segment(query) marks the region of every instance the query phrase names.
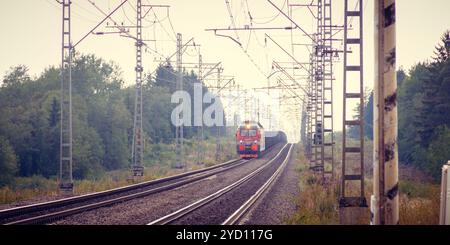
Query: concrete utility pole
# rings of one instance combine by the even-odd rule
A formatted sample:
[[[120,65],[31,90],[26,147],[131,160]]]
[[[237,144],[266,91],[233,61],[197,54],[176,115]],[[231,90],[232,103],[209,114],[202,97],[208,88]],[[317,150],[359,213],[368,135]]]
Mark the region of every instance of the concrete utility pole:
[[[395,0],[375,0],[375,52],[376,56],[374,98],[374,194],[371,201],[371,209],[373,219],[371,223],[377,225],[395,225],[399,223],[398,168],[398,156],[397,133],[398,129],[397,108],[396,54],[396,13]]]
[[[144,175],[143,162],[143,150],[144,146],[142,117],[143,115],[142,111],[143,107],[142,102],[143,89],[142,82],[142,74],[143,70],[142,61],[142,48],[143,44],[142,37],[142,7],[141,0],[137,0],[136,10],[137,14],[136,23],[136,68],[135,66],[136,78],[135,105],[133,138],[132,157],[133,162],[132,167],[133,177],[141,177]]]
[[[72,55],[71,25],[71,0],[61,0],[62,10],[62,55],[61,78],[61,90],[60,109],[61,113],[60,146],[60,171],[58,184],[60,193],[63,195],[73,195],[73,189],[72,162],[72,143],[73,145],[72,136],[72,76],[71,72],[72,66]]]
[[[184,139],[184,125],[181,125],[176,127],[176,168],[181,168],[186,167],[186,163],[184,161],[184,151],[183,147]],[[182,51],[183,47],[182,42],[182,34],[178,33],[177,34],[177,54],[176,58],[177,72],[177,90],[182,92],[183,88],[183,81],[182,58]]]

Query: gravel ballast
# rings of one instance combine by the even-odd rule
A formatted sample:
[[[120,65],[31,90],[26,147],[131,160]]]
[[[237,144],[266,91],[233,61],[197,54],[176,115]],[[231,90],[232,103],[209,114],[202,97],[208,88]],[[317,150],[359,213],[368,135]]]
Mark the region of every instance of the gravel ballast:
[[[247,182],[238,187],[237,188],[200,208],[173,223],[177,225],[218,225],[223,222],[246,201],[269,179],[278,168],[286,157],[289,147],[286,147],[281,155],[266,168]]]
[[[287,223],[287,222],[295,213],[298,208],[296,199],[299,194],[299,182],[300,174],[295,163],[296,154],[294,152],[291,156],[290,160],[277,180],[272,185],[268,191],[255,203],[254,208],[250,210],[244,219],[240,221],[240,224],[249,225],[282,225]]]
[[[173,212],[224,187],[238,180],[256,169],[267,161],[267,159],[273,158],[282,146],[276,146],[260,159],[253,160],[246,163],[229,171],[217,174],[210,177],[181,187],[160,193],[153,194],[145,197],[128,201],[110,206],[97,209],[74,215],[52,224],[128,224],[139,225],[146,224],[163,216]]]

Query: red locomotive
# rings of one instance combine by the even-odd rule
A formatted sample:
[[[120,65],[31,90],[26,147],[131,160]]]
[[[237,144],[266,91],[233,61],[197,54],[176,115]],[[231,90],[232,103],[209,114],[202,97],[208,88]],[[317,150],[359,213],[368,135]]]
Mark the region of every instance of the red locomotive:
[[[261,124],[251,121],[246,121],[241,125],[239,126],[236,135],[237,151],[241,158],[259,158],[261,153],[261,152],[265,150],[265,142],[264,129]]]
[[[238,127],[236,134],[236,138],[237,152],[240,156],[240,158],[259,158],[264,151],[275,145],[279,143],[286,143],[287,141],[286,135],[282,131],[266,132],[261,124],[253,121],[246,121]]]

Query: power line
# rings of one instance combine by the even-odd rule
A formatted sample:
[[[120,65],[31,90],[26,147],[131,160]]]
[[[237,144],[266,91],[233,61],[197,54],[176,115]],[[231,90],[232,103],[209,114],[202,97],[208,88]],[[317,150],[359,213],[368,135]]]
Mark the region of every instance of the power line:
[[[90,10],[84,7],[80,4],[76,2],[72,2],[81,9],[90,14],[96,17],[97,18],[102,18],[97,14],[96,14]]]
[[[169,23],[173,33],[174,33],[175,36],[176,34],[176,33],[171,20],[170,16],[170,12],[169,11],[168,16]]]
[[[156,20],[156,21],[161,27],[167,35],[168,37],[172,39],[172,41],[176,42],[176,41],[168,32],[162,23],[159,19],[156,13],[152,7],[151,9],[152,11]]]
[[[78,17],[78,18],[87,22],[93,23],[97,23],[97,21],[95,21],[89,18],[87,18],[76,12],[72,9],[71,10],[71,14]],[[54,7],[59,10],[60,8],[59,6],[55,5],[56,4],[49,0],[46,0],[46,2]],[[57,3],[59,3],[56,0],[54,1]],[[72,21],[74,20],[72,17]]]
[[[225,0],[225,1],[231,22],[233,28],[236,35],[237,41],[241,49],[246,55],[252,63],[257,69],[264,77],[268,77],[266,75],[255,61],[249,54],[247,49],[244,49],[240,41],[240,39],[237,30],[236,25],[233,14],[231,9],[230,2],[227,0]],[[216,32],[214,33],[217,35],[218,35]],[[248,44],[247,47],[248,49]]]
[[[134,21],[131,20],[126,13],[124,6],[122,6],[122,11],[125,17],[129,22],[130,24],[134,25],[135,24]]]
[[[272,17],[271,17],[256,18],[252,16],[252,19],[253,23],[260,24],[267,24],[272,22],[278,18],[281,14],[281,12],[279,12],[279,13],[275,15]],[[270,20],[261,22],[255,21],[255,19],[268,19],[270,18]],[[284,9],[285,5],[286,7],[287,1],[287,0],[285,0],[281,9]],[[250,14],[250,9],[249,12]],[[248,8],[248,5],[247,6]]]

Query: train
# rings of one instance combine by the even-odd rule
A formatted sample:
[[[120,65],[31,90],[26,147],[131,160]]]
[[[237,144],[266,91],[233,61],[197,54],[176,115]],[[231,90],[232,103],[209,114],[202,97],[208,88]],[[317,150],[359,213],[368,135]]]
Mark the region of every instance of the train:
[[[279,143],[287,143],[287,137],[285,133],[281,131],[265,131],[263,126],[259,123],[254,121],[246,121],[238,126],[236,134],[236,146],[237,152],[241,159],[245,159],[260,158],[263,152],[269,149],[275,145]]]

